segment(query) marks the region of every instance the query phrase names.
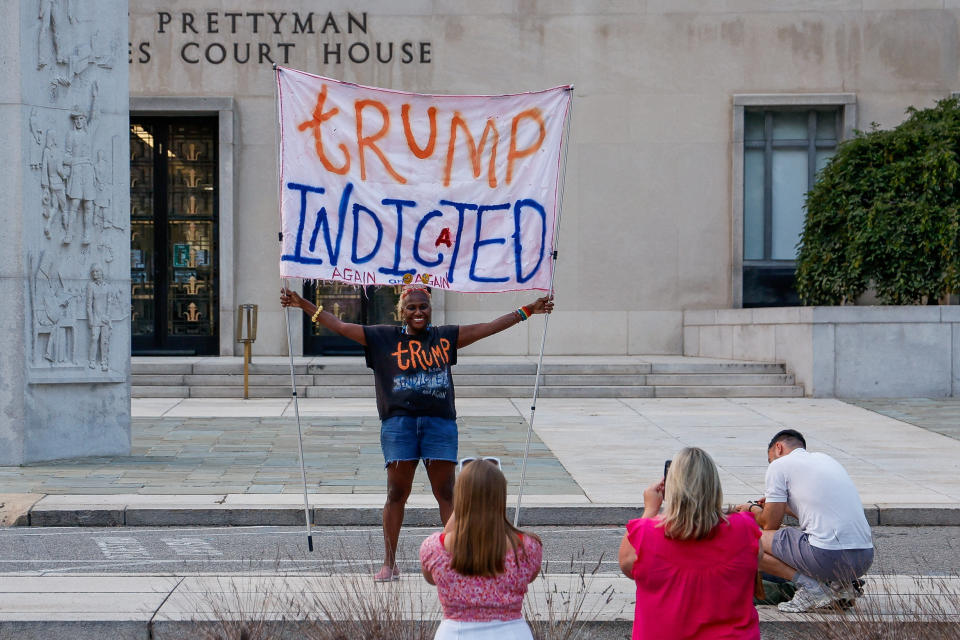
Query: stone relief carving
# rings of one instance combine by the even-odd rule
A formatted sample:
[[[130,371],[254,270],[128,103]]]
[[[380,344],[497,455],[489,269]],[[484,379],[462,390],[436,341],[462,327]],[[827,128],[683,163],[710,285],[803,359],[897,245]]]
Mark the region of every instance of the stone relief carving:
[[[58,64],[66,64],[69,45],[67,39],[70,25],[75,24],[75,17],[73,13],[70,0],[40,0],[39,16],[40,24],[37,47],[38,57],[37,69],[40,70],[51,65],[53,59]]]
[[[34,361],[38,361],[41,357],[53,365],[77,364],[77,349],[75,329],[75,314],[71,313],[74,300],[79,297],[79,292],[65,286],[63,277],[56,263],[55,257],[48,251],[41,255],[36,271],[31,270],[32,280],[30,290],[32,296]]]
[[[128,339],[125,332],[114,332],[112,323],[128,319],[130,311],[125,289],[108,281],[106,269],[128,240],[118,235],[107,238],[107,229],[127,230],[124,198],[118,198],[116,188],[122,177],[114,174],[115,159],[122,156],[123,136],[104,137],[98,129],[102,114],[99,101],[101,79],[121,61],[119,38],[103,38],[91,19],[80,20],[78,10],[89,6],[69,0],[38,0],[37,65],[39,80],[51,89],[48,105],[58,109],[33,108],[29,115],[28,162],[38,187],[42,225],[37,224],[33,250],[27,254],[28,292],[32,322],[30,360],[36,381],[117,381],[123,370],[120,362],[111,365],[111,341]],[[72,96],[73,108],[65,114],[63,101]],[[87,363],[77,361],[85,349]],[[69,95],[61,95],[59,89],[66,88]]]
[[[74,107],[70,114],[74,127],[68,132],[65,145],[65,163],[69,168],[69,175],[66,188],[66,194],[69,206],[71,223],[76,219],[78,213],[82,215],[81,244],[86,245],[90,243],[90,235],[93,225],[93,216],[97,191],[96,178],[92,153],[93,143],[92,129],[99,117],[97,101],[100,86],[95,81],[92,86],[92,100],[89,112],[83,112],[78,105]],[[63,241],[65,245],[72,241],[72,223]]]
[[[54,252],[48,251],[40,255],[39,263],[34,269],[32,253],[28,258],[30,273],[30,296],[33,313],[33,331],[32,335],[33,365],[48,368],[79,368],[78,355],[80,338],[77,327],[85,319],[87,326],[87,368],[106,372],[111,370],[110,348],[113,337],[112,323],[125,320],[129,313],[120,289],[106,281],[104,267],[96,261],[89,268],[89,281],[83,289],[68,286]],[[112,250],[102,251],[107,259],[112,259]]]
[[[56,100],[60,86],[69,87],[90,68],[112,69],[119,59],[120,45],[118,37],[106,38],[96,29],[85,36],[73,2],[69,0],[40,0],[38,18],[40,22],[37,39],[37,70],[51,69],[55,72],[50,81],[51,98]]]
[[[66,172],[63,162],[63,157],[57,142],[57,131],[53,129],[48,129],[46,139],[46,145],[42,154],[41,167],[41,190],[42,214],[45,220],[44,225],[44,236],[51,239],[51,225],[59,215],[61,227],[66,233],[70,233],[70,217],[66,199]]]
[[[104,280],[103,268],[98,263],[94,263],[90,270],[91,282],[87,285],[85,294],[86,310],[89,332],[88,367],[92,369],[96,368],[98,363],[102,371],[109,371],[109,353],[111,332],[110,301],[111,294],[110,289]]]
[[[41,169],[42,155],[44,144],[44,132],[42,128],[37,110],[34,107],[31,111],[29,119],[29,130],[31,135],[32,143],[29,149],[29,162],[31,170],[37,170]]]

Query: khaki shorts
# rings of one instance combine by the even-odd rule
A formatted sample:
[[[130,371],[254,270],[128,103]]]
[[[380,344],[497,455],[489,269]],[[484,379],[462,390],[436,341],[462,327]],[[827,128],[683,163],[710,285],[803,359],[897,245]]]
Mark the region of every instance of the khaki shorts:
[[[804,574],[825,582],[834,581],[849,582],[864,575],[873,563],[874,548],[836,550],[824,549],[810,545],[807,534],[795,528],[789,527],[778,530],[772,540],[772,554],[783,562]]]

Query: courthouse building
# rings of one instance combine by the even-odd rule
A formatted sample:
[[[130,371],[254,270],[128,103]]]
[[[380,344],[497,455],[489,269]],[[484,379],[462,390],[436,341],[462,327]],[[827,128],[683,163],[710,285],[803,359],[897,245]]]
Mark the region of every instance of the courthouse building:
[[[575,85],[556,276],[557,311],[550,323],[548,354],[682,354],[683,310],[796,305],[793,275],[805,193],[840,142],[858,128],[896,126],[909,106],[927,107],[960,87],[960,5],[952,0],[555,0],[378,0],[319,3],[293,0],[131,1],[129,31],[132,345],[134,355],[234,355],[235,307],[243,302],[260,305],[256,355],[287,353],[283,314],[279,306],[276,103],[273,63],[356,83],[413,92],[452,94],[510,94],[568,84]],[[393,322],[397,290],[326,284],[304,292],[347,321]],[[529,300],[530,295],[444,293],[435,297],[435,322],[466,323],[489,320]],[[469,348],[475,354],[536,353],[542,324],[530,322]],[[293,326],[296,355],[356,353],[356,346],[311,327],[299,313]]]

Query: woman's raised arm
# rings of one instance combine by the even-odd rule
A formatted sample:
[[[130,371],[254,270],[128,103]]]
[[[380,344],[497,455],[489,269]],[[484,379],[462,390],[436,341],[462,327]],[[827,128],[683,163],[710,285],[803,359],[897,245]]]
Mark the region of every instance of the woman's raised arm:
[[[517,310],[504,315],[490,322],[460,326],[457,348],[463,348],[479,340],[504,330],[526,319],[524,316],[543,313],[551,314],[554,305],[552,296],[544,296]]]
[[[357,342],[362,345],[366,345],[364,330],[362,325],[344,322],[332,314],[326,311],[321,311],[316,318],[316,322],[322,326],[342,336]],[[283,307],[294,307],[299,308],[312,318],[317,310],[316,305],[303,298],[298,293],[282,287],[280,300]]]

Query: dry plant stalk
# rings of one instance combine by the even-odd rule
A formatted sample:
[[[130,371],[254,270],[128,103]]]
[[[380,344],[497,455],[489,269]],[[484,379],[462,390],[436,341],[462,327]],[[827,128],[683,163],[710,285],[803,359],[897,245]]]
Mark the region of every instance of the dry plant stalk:
[[[250,591],[242,590],[236,578],[227,578],[228,586],[223,584],[224,577],[216,577],[217,589],[194,594],[198,618],[206,612],[205,620],[195,622],[193,633],[190,637],[206,640],[273,640],[278,638],[276,615],[271,613],[272,593],[268,583],[256,581],[257,587]]]
[[[958,577],[916,576],[909,585],[897,584],[893,576],[873,574],[869,576],[865,595],[858,599],[855,606],[846,610],[820,611],[809,615],[818,629],[817,636],[826,640],[960,640],[960,595]]]
[[[418,573],[408,573],[397,582],[374,584],[367,564],[352,560],[343,549],[345,571],[312,576],[297,575],[294,579],[302,585],[291,591],[290,582],[255,571],[231,578],[217,579],[218,588],[195,592],[197,616],[192,632],[182,637],[206,640],[278,640],[285,638],[312,640],[433,640],[442,614],[435,597],[435,587],[428,585]],[[585,549],[581,548],[571,559],[562,576],[547,577],[549,562],[544,564],[539,578],[533,583],[524,603],[525,615],[536,640],[578,640],[593,637],[588,624],[596,619],[603,608],[612,601],[614,592],[610,585],[595,595],[590,592],[604,558],[587,564]],[[255,585],[248,589],[241,584]]]
[[[360,638],[372,640],[432,640],[440,620],[440,611],[431,592],[436,588],[426,584],[418,572],[405,574],[400,580],[388,583],[373,583],[369,564],[352,560],[346,549],[341,548],[340,556],[345,564],[342,572],[306,578],[305,590],[288,595],[282,604],[289,619],[302,622],[300,637],[306,640],[351,640]],[[398,565],[404,564],[398,554]]]
[[[535,640],[574,640],[590,638],[592,634],[587,624],[595,620],[603,608],[612,601],[614,590],[609,585],[588,602],[591,587],[596,578],[603,560],[603,554],[590,568],[583,562],[587,552],[582,548],[571,557],[567,573],[559,574],[571,576],[563,586],[556,576],[547,578],[549,562],[544,562],[538,581],[544,585],[543,591],[533,588],[536,583],[532,583],[524,602],[525,615]]]

